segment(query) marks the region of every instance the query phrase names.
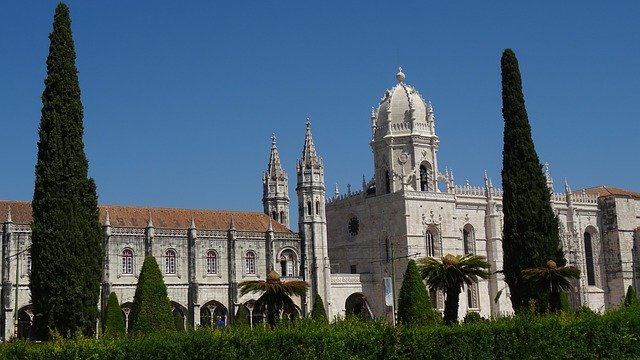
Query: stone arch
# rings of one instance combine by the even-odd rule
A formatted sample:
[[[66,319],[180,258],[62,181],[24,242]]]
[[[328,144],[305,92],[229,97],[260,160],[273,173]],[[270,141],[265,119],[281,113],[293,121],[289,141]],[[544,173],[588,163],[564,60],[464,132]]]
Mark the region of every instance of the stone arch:
[[[367,299],[365,295],[361,293],[353,293],[346,298],[345,305],[345,311],[347,316],[352,315],[366,320],[373,319],[373,315]]]
[[[133,303],[131,302],[126,302],[120,305],[120,306],[123,316],[125,320],[125,328],[128,334],[129,330],[130,320],[130,315],[133,308]]]
[[[17,336],[20,339],[32,339],[32,329],[33,319],[34,315],[32,310],[32,306],[33,305],[29,304],[24,306],[18,310]]]
[[[186,330],[187,309],[183,306],[175,301],[171,301],[172,313],[174,320],[175,325],[177,330],[182,331]]]
[[[221,326],[225,326],[227,322],[228,312],[227,308],[220,302],[212,300],[205,303],[200,309],[200,322],[201,326],[208,327]]]

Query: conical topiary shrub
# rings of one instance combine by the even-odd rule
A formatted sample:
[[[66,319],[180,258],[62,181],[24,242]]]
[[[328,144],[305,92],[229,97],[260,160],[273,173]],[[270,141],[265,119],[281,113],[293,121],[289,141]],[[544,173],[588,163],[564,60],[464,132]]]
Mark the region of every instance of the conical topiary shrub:
[[[313,305],[312,311],[310,315],[310,317],[314,320],[321,322],[328,322],[328,319],[324,305],[323,300],[320,294],[316,294]]]
[[[165,331],[175,331],[176,327],[171,309],[171,305],[167,295],[167,289],[158,265],[153,256],[147,256],[144,261],[137,285],[130,318],[130,322],[129,333],[133,335],[139,335]]]
[[[117,296],[115,292],[111,292],[109,297],[104,320],[103,327],[103,332],[102,337],[107,338],[115,338],[122,337],[126,335],[126,329],[125,320],[121,310]]]

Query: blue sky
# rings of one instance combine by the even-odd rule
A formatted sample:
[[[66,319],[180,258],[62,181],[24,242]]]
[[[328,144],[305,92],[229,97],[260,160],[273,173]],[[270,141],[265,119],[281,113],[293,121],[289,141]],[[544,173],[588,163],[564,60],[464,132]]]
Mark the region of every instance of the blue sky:
[[[523,78],[524,92],[536,148],[542,162],[549,162],[558,192],[566,177],[573,189],[604,184],[640,192],[638,157],[640,82],[640,1],[551,1],[529,2],[499,1],[345,1],[337,2],[287,1],[186,2],[164,1],[69,1],[85,115],[85,143],[91,174],[97,182],[100,202],[107,204],[261,211],[261,176],[267,165],[271,134],[275,132],[281,157],[290,178],[290,194],[295,204],[295,162],[301,155],[306,118],[310,116],[315,143],[324,163],[328,195],[337,182],[344,193],[348,182],[356,187],[373,173],[370,139],[370,112],[388,87],[394,86],[398,65],[404,68],[407,83],[416,87],[434,105],[437,133],[440,138],[439,166],[453,168],[457,184],[481,185],[485,169],[496,185],[500,183],[503,120],[501,114],[500,55],[507,46],[517,53]],[[28,200],[32,198],[37,136],[49,35],[56,1],[7,2],[0,13],[0,85],[1,153],[0,199]]]

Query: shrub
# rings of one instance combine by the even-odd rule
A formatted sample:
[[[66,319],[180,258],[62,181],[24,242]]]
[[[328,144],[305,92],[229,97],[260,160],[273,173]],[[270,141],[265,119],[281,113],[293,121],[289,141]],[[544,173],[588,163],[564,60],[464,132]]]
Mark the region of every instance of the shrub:
[[[147,256],[144,261],[137,285],[130,317],[130,334],[135,335],[147,334],[155,332],[169,331],[176,329],[171,309],[171,305],[167,295],[167,289],[156,261],[153,256]]]
[[[433,314],[430,298],[415,261],[410,259],[404,275],[402,286],[400,290],[398,304],[397,314],[399,323],[407,325],[421,325],[434,323]]]
[[[477,312],[467,312],[463,320],[463,323],[467,324],[471,323],[475,323],[482,322],[486,320]]]
[[[316,294],[313,305],[313,308],[310,315],[311,318],[317,321],[324,322],[328,322],[328,320],[326,312],[324,306],[323,300],[320,294]]]
[[[630,285],[627,290],[624,302],[624,306],[628,307],[631,306],[635,306],[639,304],[637,296],[637,294],[634,288]]]
[[[126,335],[126,329],[125,320],[122,313],[117,296],[113,291],[109,297],[105,315],[103,326],[103,338],[114,338],[121,337]]]

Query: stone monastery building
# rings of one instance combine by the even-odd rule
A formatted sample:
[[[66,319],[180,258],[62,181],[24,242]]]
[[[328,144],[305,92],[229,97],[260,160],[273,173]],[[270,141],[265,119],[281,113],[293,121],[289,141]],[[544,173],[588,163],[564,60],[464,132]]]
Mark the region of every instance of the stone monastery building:
[[[111,290],[117,294],[127,319],[144,256],[155,256],[163,273],[175,316],[182,318],[185,328],[214,325],[220,319],[230,324],[241,306],[246,306],[254,322],[261,320],[262,314],[252,312],[257,293],[239,297],[238,283],[245,280],[264,279],[270,270],[277,270],[285,279],[303,279],[312,285],[306,299],[295,299],[298,307],[286,310],[287,315],[306,315],[311,309],[312,300],[319,292],[330,317],[358,314],[365,317],[393,319],[394,306],[408,260],[414,258],[473,253],[487,257],[493,271],[502,270],[502,193],[486,175],[483,186],[457,185],[451,170],[440,171],[437,155],[440,140],[436,134],[433,107],[407,82],[401,69],[396,75],[397,84],[385,92],[376,111],[371,114],[371,147],[374,159],[372,179],[355,192],[326,194],[323,163],[316,150],[308,121],[301,158],[297,163],[296,186],[299,233],[290,231],[290,202],[288,177],[282,168],[274,136],[269,161],[263,180],[263,213],[100,205],[105,252],[101,305],[103,310]],[[552,204],[560,220],[560,233],[568,263],[577,266],[583,275],[569,296],[573,308],[583,305],[599,311],[620,305],[628,285],[638,286],[640,254],[640,193],[602,186],[573,192],[565,182],[564,193],[552,193]],[[27,337],[32,319],[29,290],[31,205],[27,202],[0,201],[2,252],[2,281],[0,334],[5,340],[14,334],[17,314],[17,335]],[[466,288],[460,302],[459,318],[471,311],[488,318],[512,312],[508,289],[500,272],[477,284]],[[443,294],[431,291],[432,304],[442,311],[444,306]],[[551,192],[553,184],[547,165],[545,171]]]

